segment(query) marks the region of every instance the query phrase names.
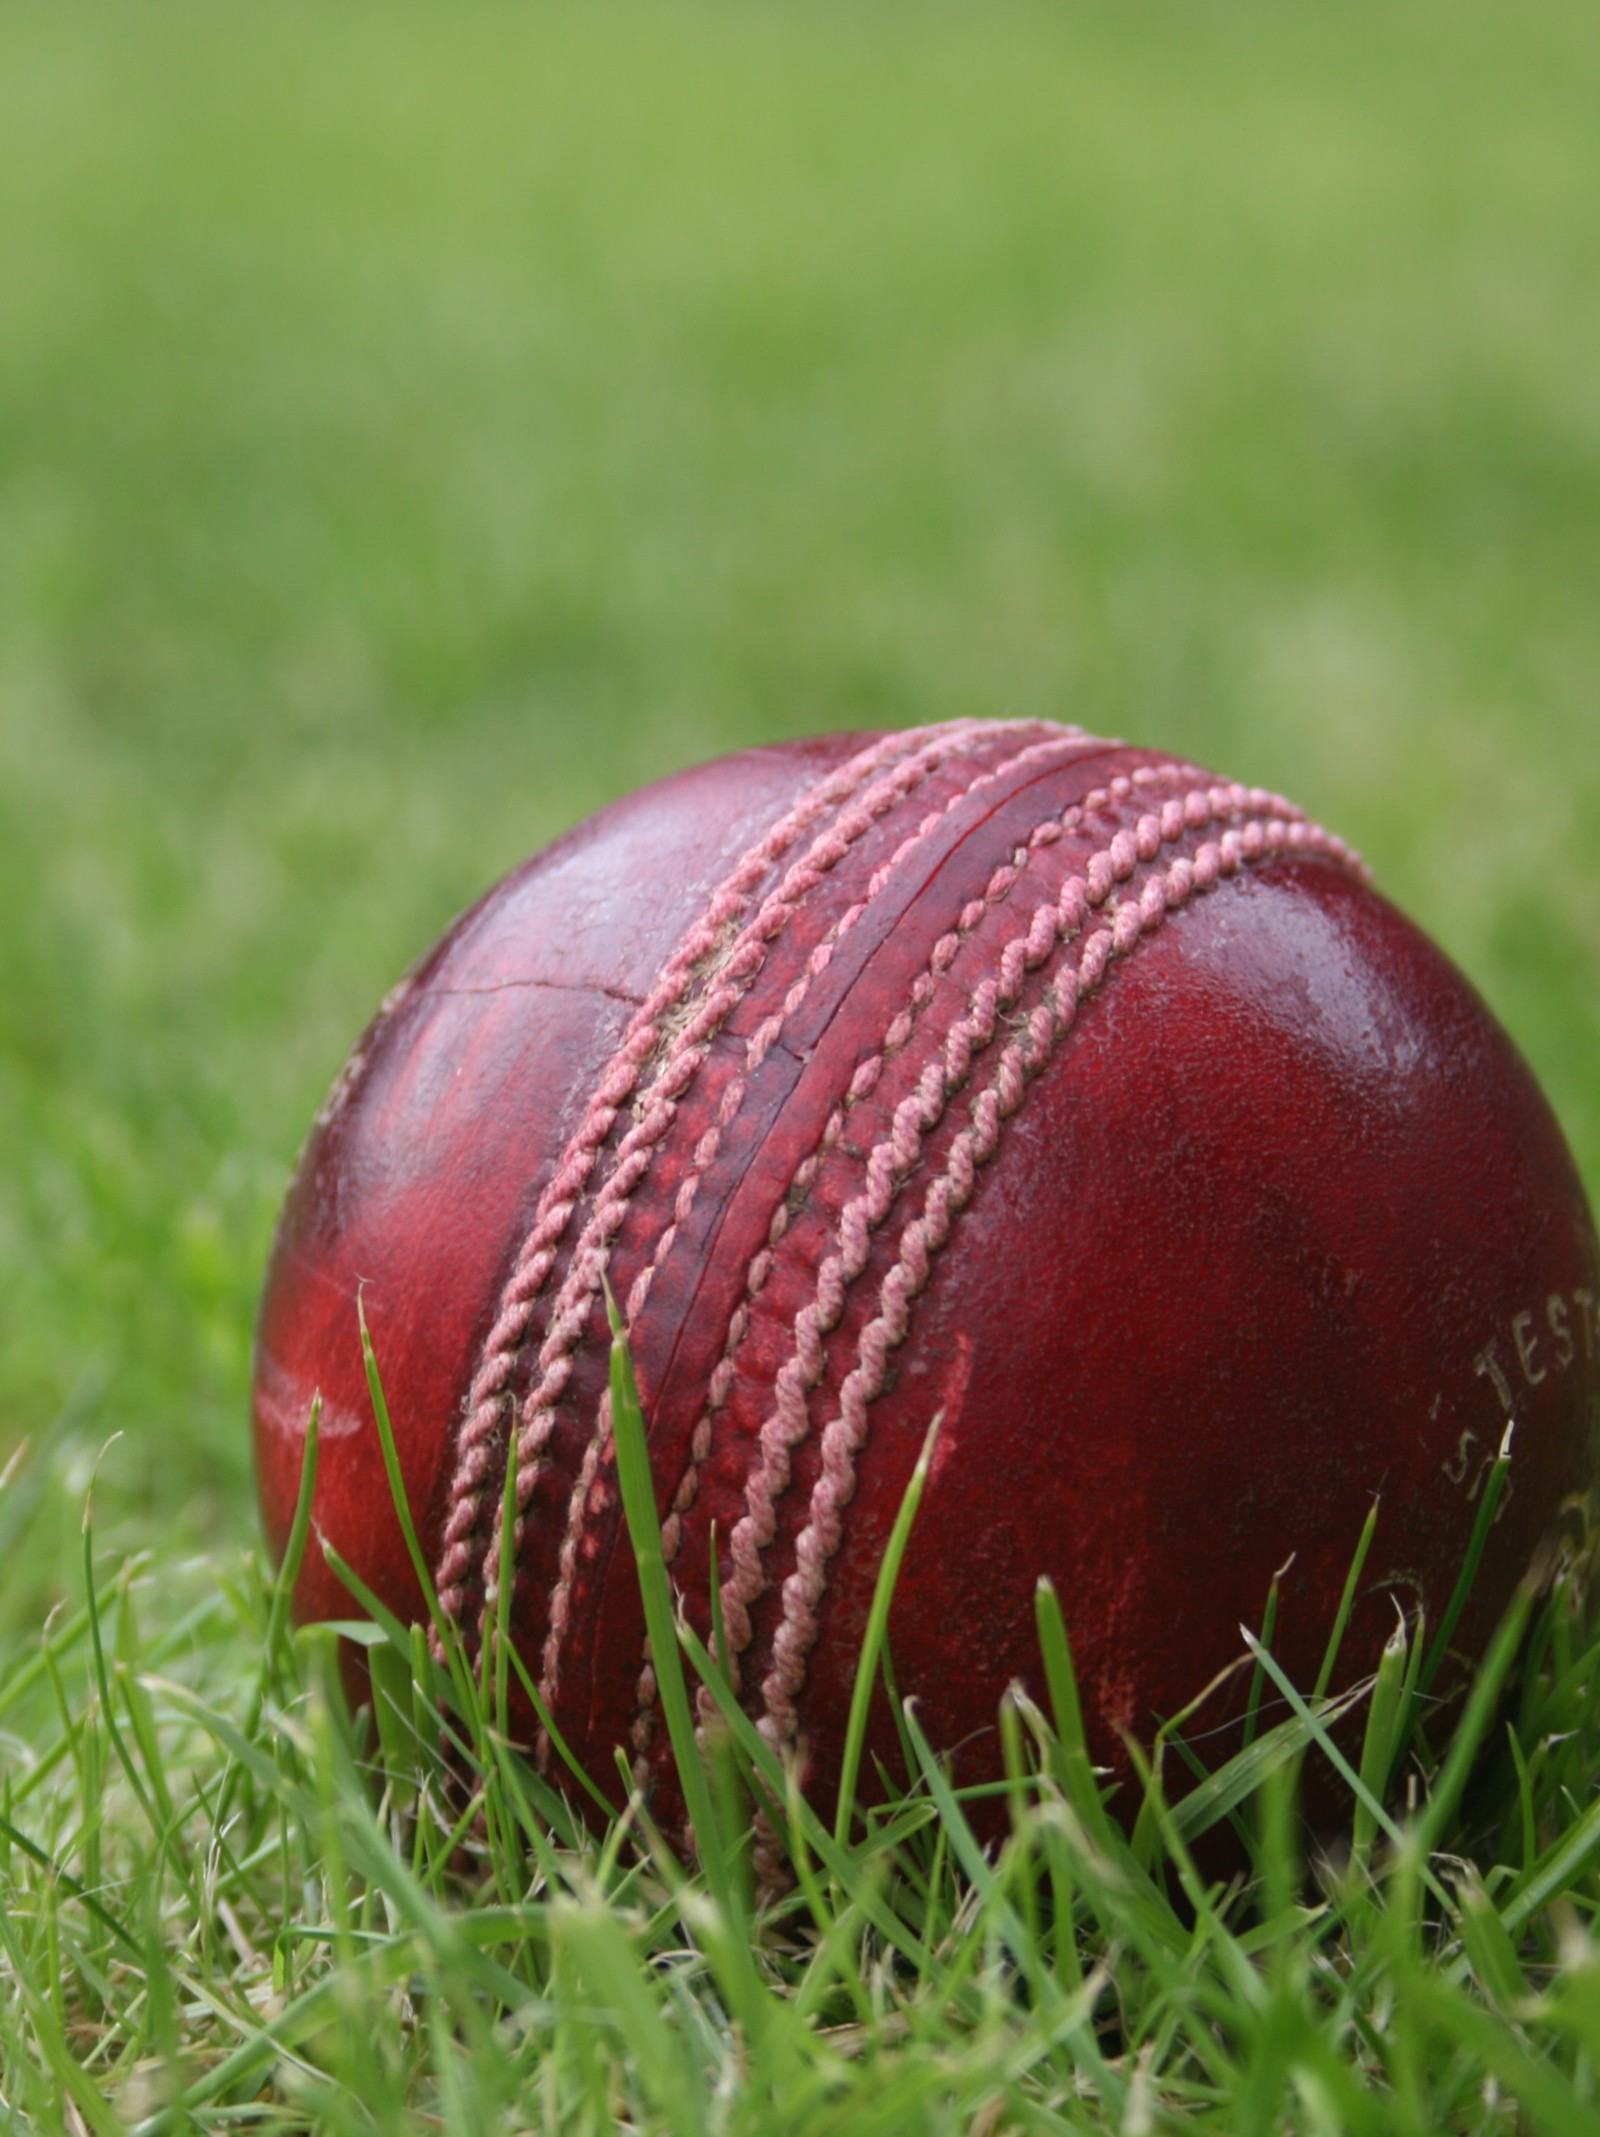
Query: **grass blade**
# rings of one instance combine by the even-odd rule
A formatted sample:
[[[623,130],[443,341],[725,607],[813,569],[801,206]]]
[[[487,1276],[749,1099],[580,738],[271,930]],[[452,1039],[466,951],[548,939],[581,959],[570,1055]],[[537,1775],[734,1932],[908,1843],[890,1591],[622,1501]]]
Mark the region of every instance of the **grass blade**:
[[[1126,1844],[1108,1815],[1089,1753],[1069,1643],[1061,1607],[1051,1581],[1041,1577],[1035,1590],[1036,1623],[1058,1746],[1061,1785],[1090,1836],[1113,1856],[1122,1852]]]
[[[764,1995],[749,1955],[738,1883],[697,1736],[679,1647],[676,1617],[664,1561],[660,1523],[643,1416],[620,1313],[608,1285],[606,1303],[612,1334],[610,1384],[613,1439],[626,1520],[633,1546],[658,1689],[700,1861],[725,1925],[731,1932],[728,1947],[738,1955],[737,1995],[742,2017],[757,2031],[765,2025]]]
[[[942,1411],[933,1419],[907,1485],[881,1562],[856,1668],[842,1762],[834,1837],[842,1847],[848,1843],[854,1816],[855,1796],[869,1715],[886,1638],[890,1608],[908,1540],[922,1497],[943,1418]]]
[[[366,1376],[382,1458],[394,1506],[413,1570],[430,1619],[442,1627],[440,1610],[432,1576],[416,1532],[383,1385],[360,1293],[357,1297],[359,1331]]]
[[[1419,1715],[1447,1653],[1452,1636],[1471,1593],[1500,1503],[1509,1480],[1515,1423],[1508,1421],[1497,1456],[1488,1468],[1468,1548],[1438,1630],[1428,1650],[1416,1686],[1413,1715]]]
[[[1313,1705],[1326,1696],[1343,1642],[1375,1532],[1381,1501],[1375,1496],[1365,1520],[1345,1580],[1339,1604],[1312,1694]]]

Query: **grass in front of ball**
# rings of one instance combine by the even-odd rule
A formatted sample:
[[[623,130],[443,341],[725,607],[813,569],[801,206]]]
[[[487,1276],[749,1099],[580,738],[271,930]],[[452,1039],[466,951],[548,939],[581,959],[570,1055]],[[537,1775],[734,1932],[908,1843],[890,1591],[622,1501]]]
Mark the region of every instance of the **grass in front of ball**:
[[[1086,1754],[1062,1612],[1047,1587],[1038,1599],[1045,1706],[1014,1691],[1000,1709],[1010,1836],[988,1851],[906,1705],[900,1776],[877,1774],[825,1824],[740,1709],[713,1654],[676,1616],[659,1552],[642,1423],[620,1344],[612,1383],[619,1466],[699,1860],[687,1863],[657,1832],[625,1769],[586,1780],[621,1811],[589,1823],[506,1742],[507,1642],[479,1658],[385,1616],[293,1631],[286,1604],[300,1552],[319,1547],[308,1518],[315,1435],[289,1554],[275,1577],[252,1557],[219,1583],[129,1560],[107,1569],[85,1511],[82,1607],[0,1668],[0,1718],[33,1747],[0,1786],[0,2099],[48,2129],[584,2131],[1165,2130],[1595,2132],[1600,1970],[1587,1927],[1600,1894],[1600,1813],[1590,1781],[1600,1749],[1600,1646],[1576,1561],[1518,1593],[1471,1687],[1444,1715],[1425,1687],[1443,1629],[1398,1622],[1374,1679],[1330,1699],[1343,1613],[1317,1686],[1294,1688],[1273,1663],[1265,1601],[1245,1745],[1175,1801],[1166,1782],[1205,1749],[1199,1714],[1178,1718],[1159,1757],[1141,1760],[1142,1801],[1113,1817]],[[1349,1820],[1309,1865],[1302,1857],[1294,1794],[1304,1760],[1325,1754],[1344,1764]],[[917,1512],[912,1483],[863,1649],[855,1747],[873,1683],[892,1683],[893,1565]],[[339,1638],[365,1644],[377,1710],[351,1717],[339,1671]],[[1248,1870],[1216,1882],[1195,1858],[1225,1823]],[[185,1616],[151,1604],[156,1579],[203,1589]],[[762,1890],[760,1851],[787,1865],[783,1888]],[[715,1719],[696,1740],[693,1699],[704,1685]],[[1506,1467],[1484,1491],[1480,1544]],[[375,1412],[387,1437],[381,1382],[369,1349]]]

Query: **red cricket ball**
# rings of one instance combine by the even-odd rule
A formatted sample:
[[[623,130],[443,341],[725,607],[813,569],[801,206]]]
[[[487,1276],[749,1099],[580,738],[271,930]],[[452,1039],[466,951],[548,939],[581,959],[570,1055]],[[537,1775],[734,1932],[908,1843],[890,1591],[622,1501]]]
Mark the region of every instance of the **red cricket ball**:
[[[605,1786],[619,1745],[670,1807],[676,1799],[613,1460],[602,1278],[622,1303],[638,1372],[670,1573],[696,1626],[708,1629],[712,1529],[739,1695],[825,1803],[838,1768],[855,1660],[884,1543],[933,1414],[946,1420],[890,1620],[897,1680],[965,1780],[997,1769],[996,1703],[1014,1677],[1041,1691],[1033,1590],[1048,1573],[1064,1601],[1094,1750],[1111,1765],[1236,1656],[1284,1563],[1276,1650],[1309,1685],[1373,1494],[1382,1501],[1353,1676],[1393,1622],[1384,1589],[1441,1612],[1466,1552],[1482,1472],[1515,1422],[1512,1487],[1486,1554],[1473,1618],[1480,1638],[1553,1523],[1594,1482],[1600,1415],[1600,1269],[1592,1220],[1561,1133],[1522,1060],[1466,981],[1371,885],[1358,857],[1287,803],[1170,758],[1041,723],[963,723],[756,748],[682,774],[602,810],[490,890],[390,996],[332,1090],[289,1189],[262,1301],[253,1400],[262,1504],[274,1547],[286,1539],[313,1393],[323,1396],[316,1525],[395,1613],[421,1612],[381,1465],[356,1332],[359,1288],[385,1378],[410,1499],[443,1603],[474,1639],[492,1593],[508,1432],[517,1435],[516,1645],[572,1747]],[[351,1601],[313,1548],[296,1597],[303,1616],[347,1616]],[[875,1749],[899,1764],[886,1712]]]

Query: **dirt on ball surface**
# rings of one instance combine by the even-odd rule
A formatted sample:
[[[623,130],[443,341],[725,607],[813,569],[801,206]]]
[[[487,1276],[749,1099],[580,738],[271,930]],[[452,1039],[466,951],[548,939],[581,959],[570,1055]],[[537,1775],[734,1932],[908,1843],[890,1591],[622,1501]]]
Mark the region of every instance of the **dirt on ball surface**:
[[[1370,1669],[1398,1599],[1438,1620],[1466,1552],[1485,1469],[1514,1425],[1512,1472],[1461,1639],[1481,1641],[1544,1537],[1584,1511],[1600,1432],[1600,1260],[1585,1198],[1556,1122],[1516,1050],[1461,974],[1373,888],[1358,857],[1287,803],[1170,757],[1046,724],[971,722],[754,749],[684,773],[603,809],[490,890],[392,993],[341,1075],[301,1157],[274,1245],[259,1325],[253,1412],[263,1510],[274,1548],[287,1536],[313,1394],[323,1396],[316,1528],[402,1618],[423,1610],[386,1485],[356,1330],[360,1292],[383,1374],[411,1504],[442,1602],[474,1643],[493,1594],[508,1443],[519,1509],[511,1622],[521,1656],[575,1753],[614,1795],[619,1744],[669,1820],[679,1808],[610,1443],[604,1279],[623,1308],[639,1379],[670,1573],[693,1625],[709,1630],[711,1535],[740,1698],[825,1806],[836,1778],[857,1650],[884,1544],[932,1416],[945,1420],[890,1621],[897,1681],[963,1782],[997,1772],[996,1704],[1012,1678],[1042,1694],[1033,1592],[1048,1574],[1065,1606],[1094,1752],[1113,1768],[1238,1654],[1284,1564],[1275,1651],[1309,1689],[1373,1495],[1382,1508],[1341,1676]],[[302,1616],[349,1616],[351,1600],[313,1546],[296,1595]],[[899,1767],[892,1716],[879,1712],[871,1749]],[[551,1761],[526,1703],[513,1716],[534,1756]]]

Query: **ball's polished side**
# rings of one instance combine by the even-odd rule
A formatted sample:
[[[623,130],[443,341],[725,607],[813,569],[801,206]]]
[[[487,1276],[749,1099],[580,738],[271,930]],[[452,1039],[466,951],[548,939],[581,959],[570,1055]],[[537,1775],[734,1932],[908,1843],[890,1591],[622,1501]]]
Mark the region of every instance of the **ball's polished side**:
[[[1372,889],[1357,858],[1286,803],[1169,758],[1040,723],[971,723],[756,749],[686,773],[601,811],[491,890],[388,999],[319,1116],[284,1209],[260,1316],[254,1415],[266,1528],[281,1549],[296,1493],[308,1406],[323,1394],[317,1526],[395,1612],[421,1611],[381,1466],[356,1333],[359,1287],[383,1371],[411,1501],[444,1605],[474,1638],[492,1597],[508,1433],[517,1465],[515,1641],[571,1745],[604,1785],[618,1744],[671,1801],[671,1776],[609,1436],[604,1276],[623,1307],[639,1376],[671,1579],[705,1630],[714,1528],[726,1629],[743,1701],[828,1799],[879,1556],[931,1417],[945,1422],[891,1619],[897,1681],[965,1780],[996,1769],[996,1703],[1012,1677],[1040,1690],[1033,1589],[1048,1573],[1064,1601],[1095,1749],[1111,1764],[1233,1659],[1285,1561],[1276,1649],[1309,1685],[1373,1494],[1382,1504],[1350,1675],[1394,1622],[1384,1590],[1440,1614],[1469,1541],[1483,1469],[1514,1422],[1511,1492],[1493,1531],[1471,1622],[1480,1638],[1543,1537],[1592,1485],[1600,1411],[1600,1272],[1592,1220],[1556,1123],[1511,1043],[1446,959]],[[351,1602],[313,1548],[296,1599],[303,1615],[348,1615]]]

